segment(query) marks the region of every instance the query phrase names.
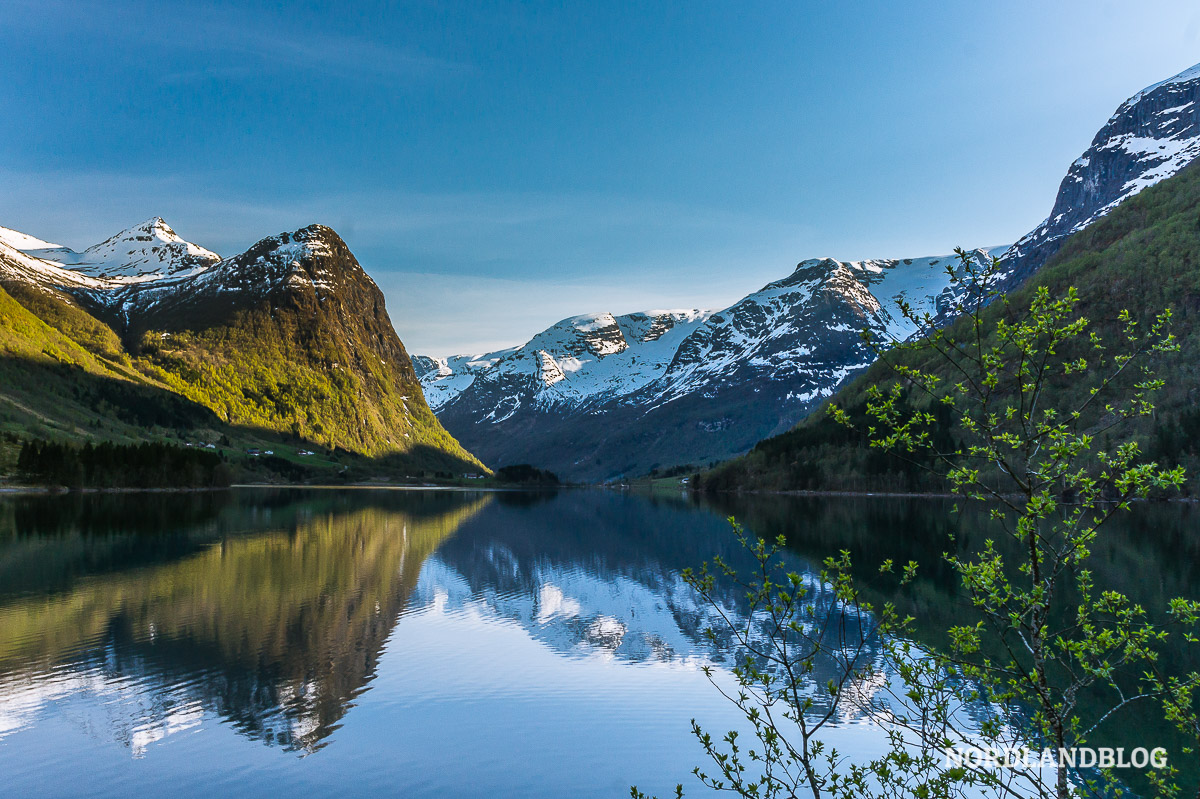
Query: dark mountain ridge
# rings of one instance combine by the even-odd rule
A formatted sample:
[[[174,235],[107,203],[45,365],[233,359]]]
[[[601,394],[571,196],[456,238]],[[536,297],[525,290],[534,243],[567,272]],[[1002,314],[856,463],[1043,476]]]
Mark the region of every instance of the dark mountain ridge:
[[[1096,223],[1068,238],[1044,267],[1008,298],[1015,308],[1027,307],[1036,289],[1045,285],[1055,297],[1074,286],[1080,299],[1077,311],[1106,342],[1115,342],[1121,334],[1120,312],[1126,308],[1137,319],[1149,321],[1164,308],[1173,308],[1172,330],[1182,350],[1158,365],[1167,386],[1155,395],[1156,411],[1113,432],[1113,442],[1127,436],[1138,442],[1143,453],[1159,463],[1184,465],[1189,476],[1188,493],[1200,490],[1200,335],[1200,163],[1194,163],[1176,175],[1131,198]],[[790,431],[760,442],[747,454],[701,475],[693,484],[704,490],[806,490],[903,491],[946,490],[945,484],[922,470],[871,449],[820,409]],[[869,386],[889,383],[894,377],[885,364],[877,363],[834,395],[829,401],[858,412],[863,406]],[[1084,382],[1064,380],[1053,383],[1041,401],[1047,409],[1071,401],[1078,405]],[[919,348],[902,356],[920,369],[939,370],[940,358],[929,348]],[[945,420],[939,428],[944,436],[962,435]],[[986,309],[987,324],[994,325],[1000,308]]]
[[[1050,215],[1044,222],[1013,245],[1001,258],[1006,266],[1008,286],[1018,285],[1045,264],[1072,234],[1083,229],[1143,189],[1176,173],[1200,155],[1200,67],[1196,65],[1166,80],[1143,89],[1124,102],[1097,133],[1088,149],[1070,167],[1061,183]]]
[[[668,336],[669,352],[638,344],[636,336],[624,335],[627,345],[581,351],[575,342],[629,324],[630,315],[592,314],[566,319],[521,346],[491,353],[424,360],[420,378],[433,407],[448,430],[486,460],[502,463],[530,462],[572,479],[603,481],[689,466],[696,468],[743,453],[763,438],[787,431],[870,365],[875,356],[859,337],[864,327],[877,336],[904,340],[917,331],[900,316],[895,301],[902,299],[943,323],[951,322],[956,291],[944,269],[956,259],[951,256],[857,261],[818,258],[801,261],[793,272],[719,311],[653,311],[642,315],[674,320],[679,336]],[[976,263],[1000,256],[1004,290],[1012,291],[1036,272],[1073,235],[1102,219],[1143,189],[1177,173],[1200,154],[1200,69],[1199,65],[1145,89],[1123,102],[1063,178],[1049,218],[1013,246],[973,250]]]

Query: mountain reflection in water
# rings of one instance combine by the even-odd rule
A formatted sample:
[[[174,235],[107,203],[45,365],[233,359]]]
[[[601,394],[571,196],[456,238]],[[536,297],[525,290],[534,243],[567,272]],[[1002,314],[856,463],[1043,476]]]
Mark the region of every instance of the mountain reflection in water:
[[[843,547],[864,558],[924,559],[945,545],[945,509],[926,503],[769,499],[710,509],[681,498],[651,498],[581,490],[552,494],[363,490],[240,490],[218,494],[28,497],[0,500],[0,767],[19,796],[125,795],[137,791],[201,797],[223,789],[242,795],[274,795],[285,789],[332,795],[620,795],[633,782],[664,795],[702,759],[687,723],[694,716],[715,732],[730,728],[738,719],[702,676],[701,666],[725,664],[725,639],[711,647],[702,632],[718,620],[684,583],[679,573],[718,554],[737,565],[748,563],[724,517],[732,512],[763,533],[786,533],[796,547],[793,567],[805,575],[821,608],[835,606],[811,564]],[[1166,561],[1155,548],[1124,542],[1104,557],[1134,559],[1125,568],[1154,569],[1163,592],[1194,581],[1194,559]],[[935,570],[905,601],[939,625],[953,618],[954,591]],[[833,732],[842,751],[877,752],[881,737],[860,718],[844,716]],[[743,598],[732,590],[718,598],[725,614],[744,619]],[[821,663],[809,679],[821,685],[834,673]],[[90,775],[86,788],[61,767]]]
[[[336,727],[351,702],[372,679],[381,649],[408,600],[426,557],[490,498],[440,495],[406,507],[323,508],[310,503],[259,508],[227,518],[219,516],[175,534],[161,561],[89,576],[53,592],[15,598],[0,605],[0,706],[29,706],[36,695],[37,673],[58,675],[51,690],[56,693],[106,684],[137,687],[131,717],[114,719],[113,735],[136,750],[208,709],[231,721],[243,734],[289,748],[313,751]],[[66,528],[47,541],[18,530],[5,550],[4,565],[30,559],[22,548],[45,550],[48,542],[86,550],[85,561],[131,547],[130,535],[157,551],[153,534]],[[0,724],[12,728],[17,721],[7,717]]]

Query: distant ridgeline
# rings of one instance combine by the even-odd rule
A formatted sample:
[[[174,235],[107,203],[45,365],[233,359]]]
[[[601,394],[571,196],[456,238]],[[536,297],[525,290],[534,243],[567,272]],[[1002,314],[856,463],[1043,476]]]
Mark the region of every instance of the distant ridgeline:
[[[544,486],[557,486],[560,482],[558,477],[554,473],[534,467],[528,464],[520,464],[498,468],[495,473],[495,478],[500,482],[505,483]]]
[[[686,464],[708,465],[746,452],[763,439],[786,432],[869,366],[875,355],[860,337],[861,330],[903,339],[916,332],[897,311],[898,298],[946,323],[956,304],[955,287],[946,271],[954,255],[850,261],[828,258],[805,259],[791,272],[721,310],[659,310],[628,314],[595,313],[566,318],[518,347],[495,352],[438,359],[417,356],[415,364],[432,407],[450,432],[488,463],[532,463],[570,480],[612,480],[652,473],[675,474]],[[1119,107],[1064,176],[1048,219],[1010,247],[986,247],[970,251],[976,263],[999,255],[1005,290],[1013,289],[1041,268],[1072,235],[1084,230],[1141,191],[1177,173],[1200,154],[1200,66],[1138,92]]]
[[[106,441],[121,444],[166,440],[204,450],[223,445],[237,469],[250,468],[264,478],[293,479],[352,468],[396,474],[485,472],[486,468],[441,427],[426,403],[408,355],[385,310],[382,294],[335,231],[316,225],[264,239],[244,253],[227,259],[185,241],[157,217],[80,253],[0,227],[0,433],[60,442]],[[137,449],[136,457],[163,456],[163,468],[176,469],[173,448]],[[13,466],[14,447],[0,443],[0,476]],[[207,464],[203,451],[186,455],[179,463]]]
[[[1173,327],[1182,351],[1158,365],[1167,386],[1155,396],[1156,413],[1114,431],[1113,436],[1133,436],[1144,453],[1161,464],[1187,467],[1190,492],[1200,491],[1200,167],[1199,162],[1120,205],[1112,213],[1069,238],[1045,266],[1008,298],[1015,308],[1027,307],[1037,286],[1047,286],[1054,297],[1075,286],[1080,300],[1077,310],[1105,342],[1117,342],[1122,326],[1117,317],[1123,308],[1147,325],[1164,307],[1173,309]],[[945,490],[945,484],[930,478],[920,463],[907,463],[866,447],[858,436],[837,423],[822,409],[788,432],[762,441],[748,454],[700,475],[692,484],[703,490]],[[876,364],[834,396],[831,400],[861,418],[869,385],[890,382],[894,376],[884,364]],[[1079,404],[1080,381],[1064,380],[1054,382],[1040,402],[1045,409]],[[953,443],[960,432],[952,426],[944,407],[906,396],[905,400],[934,411],[940,421],[936,431],[943,446]],[[905,363],[936,371],[941,359],[927,347],[904,354]],[[992,329],[1000,311],[994,306],[985,313]],[[961,325],[948,328],[952,335]]]
[[[57,442],[29,441],[24,443],[18,455],[17,466],[19,475],[33,483],[75,487],[113,488],[118,487],[154,488],[163,487],[210,488],[228,486],[230,482],[230,468],[221,454],[158,443],[123,445],[102,442],[98,444],[87,443],[81,447]]]

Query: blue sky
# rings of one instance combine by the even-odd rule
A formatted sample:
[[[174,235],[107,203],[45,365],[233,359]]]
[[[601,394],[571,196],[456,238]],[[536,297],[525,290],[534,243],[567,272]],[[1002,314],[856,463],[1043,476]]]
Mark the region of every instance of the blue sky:
[[[1045,217],[1066,168],[1125,97],[1200,61],[1200,8],[1193,2],[840,3],[836,2],[374,2],[172,3],[5,0],[0,16],[0,224],[81,249],[149,216],[162,215],[186,238],[228,255],[264,236],[319,221],[337,228],[386,293],[392,319],[410,351],[443,355],[519,343],[560,318],[587,311],[725,306],[811,257],[911,257],[1013,241]]]

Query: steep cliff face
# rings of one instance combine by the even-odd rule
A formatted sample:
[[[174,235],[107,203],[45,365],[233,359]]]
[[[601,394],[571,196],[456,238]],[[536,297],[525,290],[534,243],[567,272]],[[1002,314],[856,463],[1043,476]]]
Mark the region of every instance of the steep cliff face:
[[[340,237],[330,228],[316,225],[261,240],[244,253],[225,259],[180,238],[158,217],[78,253],[9,230],[0,240],[0,285],[53,328],[77,338],[84,326],[99,330],[90,338],[102,342],[118,378],[169,391],[211,412],[221,423],[282,434],[294,439],[374,457],[418,455],[436,468],[479,470],[480,464],[443,429],[426,403],[410,359],[387,314],[383,295]],[[28,245],[28,251],[15,250],[10,244]]]
[[[1106,215],[1131,196],[1177,173],[1200,154],[1200,64],[1161,82],[1145,88],[1126,100],[1098,132],[1089,148],[1071,165],[1061,184],[1049,217],[1039,226],[1014,244],[1003,256],[1009,286],[1018,284],[1038,270],[1062,245],[1066,238]]]
[[[957,266],[954,256],[846,262],[824,257],[801,262],[791,274],[715,313],[697,311],[662,369],[637,372],[639,379],[621,380],[622,361],[611,359],[607,383],[592,379],[586,370],[573,370],[566,348],[542,347],[537,342],[578,324],[588,335],[608,331],[603,346],[621,347],[609,313],[565,320],[518,349],[425,362],[421,379],[433,407],[450,430],[486,460],[495,463],[531,462],[579,479],[607,479],[685,464],[699,465],[744,452],[763,438],[788,429],[874,360],[859,334],[862,330],[902,340],[919,332],[897,309],[897,299],[943,324],[952,318],[957,296],[951,277]],[[1200,154],[1200,69],[1199,65],[1137,93],[1118,108],[1064,178],[1049,219],[1012,246],[975,250],[969,256],[978,265],[999,256],[1002,290],[1011,290],[1038,270],[1071,235],[1086,228],[1137,193],[1177,173]],[[614,357],[599,347],[586,356],[597,361]]]

